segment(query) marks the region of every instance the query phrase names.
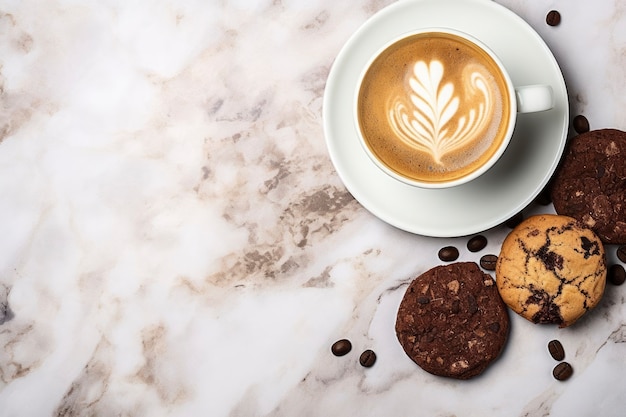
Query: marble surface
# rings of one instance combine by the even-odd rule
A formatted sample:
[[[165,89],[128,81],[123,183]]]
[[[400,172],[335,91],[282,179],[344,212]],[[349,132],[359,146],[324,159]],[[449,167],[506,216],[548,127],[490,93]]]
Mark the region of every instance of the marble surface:
[[[389,0],[157,1],[7,0],[0,2],[0,386],[0,416],[491,416],[619,416],[626,401],[626,287],[609,286],[600,306],[570,329],[536,326],[513,315],[510,339],[503,356],[481,377],[465,382],[434,377],[422,371],[405,356],[393,334],[396,309],[410,279],[439,263],[437,249],[452,243],[461,249],[460,260],[477,260],[485,253],[496,253],[509,230],[505,225],[487,231],[489,246],[477,255],[465,250],[467,237],[448,239],[423,237],[393,228],[367,212],[346,190],[329,160],[322,125],[322,100],[329,69],[344,43],[367,18],[388,4]],[[529,21],[552,49],[561,67],[569,90],[571,113],[587,115],[593,129],[611,127],[626,130],[626,3],[620,0],[497,0]],[[555,363],[545,347],[553,337],[561,340],[575,372],[570,380],[560,383],[550,376]],[[342,358],[331,355],[329,346],[340,337],[352,340],[353,351]],[[358,357],[364,349],[373,349],[379,357],[372,369],[359,366]],[[560,10],[563,22],[555,28],[545,24],[545,14],[552,9]],[[553,212],[552,206],[533,205],[523,213]],[[616,262],[615,247],[607,247],[610,262]]]

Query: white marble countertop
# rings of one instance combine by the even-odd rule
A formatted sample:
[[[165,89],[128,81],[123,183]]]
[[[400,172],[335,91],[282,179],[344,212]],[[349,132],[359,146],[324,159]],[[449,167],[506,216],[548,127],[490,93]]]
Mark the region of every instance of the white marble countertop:
[[[619,416],[626,403],[626,287],[609,286],[600,306],[570,329],[536,326],[512,314],[512,331],[504,354],[484,375],[469,381],[444,380],[425,373],[405,356],[394,335],[395,314],[406,285],[413,277],[438,264],[437,249],[452,243],[462,250],[460,260],[477,260],[483,253],[496,253],[509,230],[505,225],[485,232],[490,245],[477,255],[464,250],[467,238],[442,239],[419,236],[391,227],[366,211],[346,190],[329,160],[322,124],[322,100],[329,69],[344,43],[364,21],[391,0],[157,1],[0,1],[0,392],[0,416],[572,416]],[[552,49],[561,67],[569,90],[571,115],[585,114],[593,129],[610,127],[626,130],[626,3],[621,0],[497,0],[529,21]],[[570,381],[558,382],[550,374],[555,363],[545,346],[553,337],[562,341],[575,372]],[[353,352],[343,357],[332,356],[329,346],[341,337],[352,340]],[[379,357],[372,369],[359,366],[358,357],[364,349],[373,349]],[[544,18],[550,9],[560,10],[563,22],[555,28],[547,25]],[[552,206],[532,205],[524,213],[552,212]],[[607,247],[612,263],[616,247]]]

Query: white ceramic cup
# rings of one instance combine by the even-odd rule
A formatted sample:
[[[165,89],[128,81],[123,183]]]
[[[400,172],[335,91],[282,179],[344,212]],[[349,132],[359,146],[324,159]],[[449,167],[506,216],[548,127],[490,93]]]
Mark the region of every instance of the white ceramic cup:
[[[505,151],[513,135],[518,113],[529,113],[549,110],[554,107],[554,100],[552,88],[548,85],[535,85],[515,86],[511,80],[506,68],[498,57],[491,49],[478,39],[466,33],[450,28],[433,27],[407,33],[393,40],[380,49],[369,61],[363,70],[358,81],[358,86],[354,103],[354,121],[362,147],[375,165],[387,174],[399,181],[417,187],[433,189],[454,187],[476,179],[487,171],[495,164]],[[415,35],[429,33],[438,34],[443,33],[457,36],[481,49],[495,62],[502,78],[505,82],[506,88],[503,93],[508,95],[509,106],[508,117],[504,117],[506,126],[502,126],[506,132],[495,152],[477,168],[459,178],[437,181],[422,181],[402,174],[390,167],[377,156],[367,144],[359,123],[359,91],[365,75],[372,64],[386,50],[402,40]],[[388,120],[379,120],[378,123],[389,123]]]

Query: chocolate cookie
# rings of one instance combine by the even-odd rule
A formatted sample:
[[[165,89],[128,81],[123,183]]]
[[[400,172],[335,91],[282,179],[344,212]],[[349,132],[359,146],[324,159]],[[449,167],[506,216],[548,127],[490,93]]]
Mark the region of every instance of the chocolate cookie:
[[[571,325],[584,314],[598,304],[604,292],[606,277],[605,252],[601,241],[593,231],[571,217],[556,215],[536,215],[528,218],[511,231],[504,241],[496,265],[496,280],[498,289],[505,303],[518,314],[535,323],[550,323],[565,327]]]
[[[552,191],[552,198],[556,213],[573,217],[594,230],[604,243],[619,244],[626,244],[626,132],[613,129],[603,129],[580,134],[572,139],[554,179]]]
[[[493,278],[480,270],[477,264],[472,262],[446,264],[433,268],[418,277],[409,285],[399,307],[395,328],[398,340],[409,357],[427,372],[437,375],[459,379],[468,379],[483,372],[500,354],[508,337],[509,327],[509,319],[507,309],[499,295]]]

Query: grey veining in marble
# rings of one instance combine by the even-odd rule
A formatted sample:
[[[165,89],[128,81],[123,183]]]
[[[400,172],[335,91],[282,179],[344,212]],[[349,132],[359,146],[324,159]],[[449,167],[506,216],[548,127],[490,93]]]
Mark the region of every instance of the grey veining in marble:
[[[333,60],[352,33],[369,17],[392,1],[365,0],[346,2],[324,0],[140,1],[0,1],[0,415],[5,416],[380,416],[619,416],[626,401],[623,376],[626,372],[626,287],[608,287],[602,305],[570,329],[539,327],[514,316],[507,351],[482,377],[463,382],[437,378],[420,370],[403,354],[393,331],[396,310],[408,281],[438,263],[437,249],[450,243],[462,249],[460,260],[478,260],[480,254],[497,253],[509,229],[503,226],[485,232],[490,245],[477,255],[464,250],[467,238],[441,239],[414,235],[391,227],[367,212],[345,189],[328,156],[322,124],[322,97]],[[626,130],[626,3],[620,0],[562,0],[540,1],[498,0],[528,21],[553,49],[569,89],[571,114],[586,114],[593,128],[611,127]],[[576,372],[567,383],[553,380],[546,344],[557,336]],[[329,352],[332,342],[345,337],[353,342],[353,352],[339,359]],[[372,348],[379,358],[369,370],[358,365],[359,352]],[[544,15],[552,8],[563,14],[560,26],[547,26]],[[552,212],[552,206],[532,205],[526,212]],[[608,247],[610,262],[616,262],[615,247]]]

